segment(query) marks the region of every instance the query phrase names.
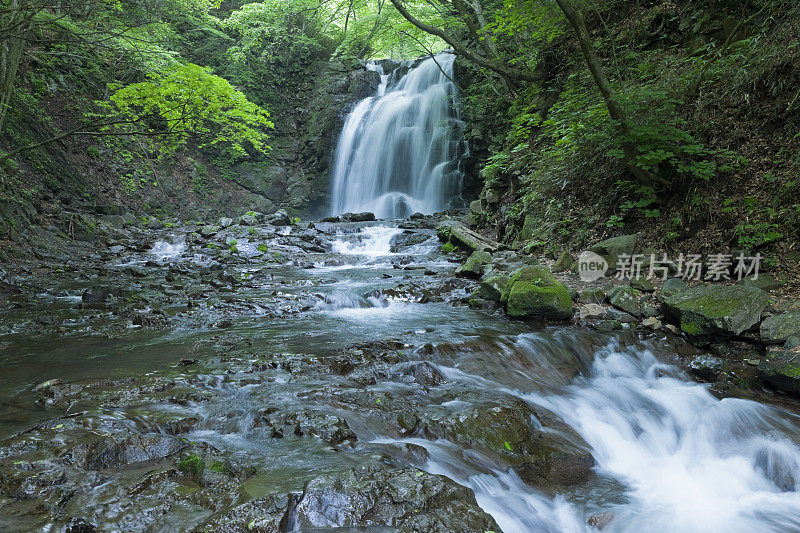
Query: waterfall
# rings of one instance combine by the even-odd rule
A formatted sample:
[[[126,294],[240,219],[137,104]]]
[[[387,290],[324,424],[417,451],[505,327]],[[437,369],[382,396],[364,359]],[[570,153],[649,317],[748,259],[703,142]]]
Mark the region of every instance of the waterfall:
[[[414,67],[414,62],[404,62],[391,72],[384,72],[383,64],[371,62],[366,67],[381,74],[381,82],[376,94],[361,101],[347,117],[336,151],[332,194],[331,214],[370,211],[380,218],[403,218],[417,211],[428,214],[448,208],[452,200],[460,196],[462,176],[458,162],[464,150],[462,138],[463,124],[459,118],[454,102],[457,91],[452,81],[455,56],[447,53],[424,60]]]

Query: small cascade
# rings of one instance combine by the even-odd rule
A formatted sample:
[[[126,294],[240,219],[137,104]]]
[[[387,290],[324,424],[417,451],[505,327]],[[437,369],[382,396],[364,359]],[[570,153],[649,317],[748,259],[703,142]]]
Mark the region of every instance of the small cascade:
[[[176,238],[174,242],[160,241],[155,242],[149,253],[159,261],[165,261],[178,258],[186,249],[185,237]]]
[[[404,62],[392,72],[386,73],[381,63],[369,63],[367,69],[380,73],[381,82],[376,94],[361,101],[348,116],[340,137],[335,159],[331,210],[333,214],[370,211],[380,218],[403,218],[417,211],[428,214],[448,208],[453,199],[460,197],[462,178],[459,161],[465,150],[463,139],[463,122],[459,119],[454,101],[457,91],[452,79],[455,56],[446,53],[424,60],[414,67],[414,62]]]

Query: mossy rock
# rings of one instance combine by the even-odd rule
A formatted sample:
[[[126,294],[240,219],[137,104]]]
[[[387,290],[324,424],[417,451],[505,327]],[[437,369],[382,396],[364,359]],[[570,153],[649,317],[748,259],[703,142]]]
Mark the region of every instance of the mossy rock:
[[[587,250],[602,256],[607,262],[609,266],[609,272],[613,272],[617,269],[620,256],[625,255],[632,255],[635,249],[637,241],[637,233],[630,235],[624,235],[610,238],[600,242],[592,246]]]
[[[564,272],[570,270],[574,262],[574,258],[572,256],[569,252],[565,251],[560,254],[554,264],[552,268],[553,272]]]
[[[764,320],[760,327],[760,333],[762,342],[769,344],[781,344],[791,337],[800,337],[800,311],[796,311],[768,317]]]
[[[790,350],[776,347],[772,347],[761,360],[758,366],[758,376],[760,380],[779,390],[794,394],[800,394],[800,347],[795,348]]]
[[[546,266],[528,266],[517,271],[510,279],[501,297],[501,302],[506,308],[508,316],[514,318],[523,318],[538,317],[559,320],[567,320],[573,316],[572,300],[569,293],[565,286],[558,281]]]
[[[506,273],[494,272],[484,277],[478,289],[475,293],[476,296],[482,299],[496,302],[500,302],[503,293],[508,285],[509,277]]]
[[[759,288],[741,286],[703,285],[682,290],[676,293],[665,296],[662,300],[662,309],[666,316],[680,326],[681,330],[691,337],[709,337],[713,336],[730,337],[738,335],[759,323],[762,313],[768,303],[768,296]]]
[[[492,263],[492,257],[491,253],[484,251],[477,251],[472,253],[465,263],[457,268],[455,272],[456,276],[463,277],[480,278],[483,274],[487,265]]]

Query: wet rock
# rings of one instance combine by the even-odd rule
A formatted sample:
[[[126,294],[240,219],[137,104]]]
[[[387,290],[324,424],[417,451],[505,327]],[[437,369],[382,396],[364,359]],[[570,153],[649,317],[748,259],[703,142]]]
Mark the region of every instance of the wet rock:
[[[290,496],[296,503],[297,495],[272,494],[265,497],[256,499],[238,506],[221,515],[214,515],[197,529],[201,531],[213,531],[219,533],[239,533],[247,531],[252,531],[260,533],[271,533],[287,530],[285,517],[289,506]]]
[[[80,518],[72,518],[66,527],[65,533],[95,533],[97,530],[95,526],[89,522],[84,519]]]
[[[598,331],[603,332],[610,332],[622,329],[621,323],[615,320],[601,320],[592,326]]]
[[[446,381],[446,379],[442,373],[434,366],[428,362],[422,362],[418,363],[413,363],[408,365],[403,369],[403,373],[410,376],[418,383],[425,386],[436,386]]]
[[[113,296],[118,297],[121,292],[118,288],[114,288],[103,285],[98,285],[85,290],[81,298],[83,302],[92,304],[103,303],[107,301],[109,297]]]
[[[499,527],[490,516],[480,509],[471,490],[461,486],[443,476],[432,475],[413,468],[394,468],[375,462],[369,462],[334,478],[324,475],[309,482],[302,498],[295,508],[294,517],[298,529],[364,527],[387,526],[394,530],[449,533],[456,531],[499,531]]]
[[[221,217],[219,221],[219,226],[224,229],[224,228],[228,228],[234,224],[234,220],[232,218],[226,217]]]
[[[614,272],[618,267],[619,258],[624,255],[632,255],[635,249],[637,241],[637,234],[609,238],[594,245],[587,250],[597,254],[606,259],[609,269],[607,272]]]
[[[784,348],[789,349],[793,349],[799,346],[800,346],[800,337],[794,336],[788,338],[784,344]]]
[[[506,289],[510,276],[502,272],[493,271],[493,272],[485,276],[475,294],[476,297],[493,302],[500,302],[502,294]]]
[[[349,222],[369,222],[377,220],[374,213],[368,212],[363,212],[361,213],[347,213],[341,216],[343,220]]]
[[[120,245],[110,246],[109,251],[110,253],[115,255],[119,255],[120,254],[124,251],[124,247]]]
[[[688,367],[691,374],[704,381],[709,382],[716,382],[722,370],[723,364],[722,358],[707,355],[703,355],[695,358],[689,363]]]
[[[134,463],[159,460],[175,453],[184,446],[181,440],[174,436],[151,433],[143,435],[130,434],[113,434],[94,444],[87,456],[86,468],[97,470],[118,467]]]
[[[789,349],[773,346],[768,349],[766,354],[760,361],[757,368],[757,375],[760,380],[779,390],[796,395],[800,394],[800,347]]]
[[[455,271],[455,275],[459,277],[480,278],[483,274],[486,266],[492,262],[492,256],[489,252],[481,251],[477,251],[472,253],[465,263],[457,268]]]
[[[599,513],[592,516],[587,520],[587,525],[596,529],[601,530],[603,529],[613,520],[614,516],[611,512],[605,512],[603,513]]]
[[[399,253],[411,247],[421,244],[431,238],[429,234],[411,231],[405,231],[402,233],[394,237],[391,242],[390,249],[391,253]]]
[[[762,312],[768,304],[768,297],[762,290],[752,287],[738,286],[703,285],[679,291],[662,299],[662,309],[667,317],[680,326],[681,330],[692,338],[700,339],[714,336],[731,337],[742,333],[760,322]]]
[[[617,322],[627,324],[631,324],[636,323],[637,319],[632,315],[624,311],[615,308],[611,308],[607,310],[607,317]]]
[[[768,317],[761,323],[760,332],[762,342],[769,344],[780,344],[785,343],[788,338],[800,336],[800,311],[790,312]]]
[[[608,300],[615,308],[634,316],[641,316],[641,309],[636,295],[633,288],[629,286],[616,286],[609,291],[608,296]]]
[[[508,315],[513,318],[539,317],[557,320],[568,320],[573,314],[572,302],[568,290],[553,275],[547,267],[541,266],[531,266],[522,268],[511,277],[506,288],[501,297],[501,302],[506,308]]]

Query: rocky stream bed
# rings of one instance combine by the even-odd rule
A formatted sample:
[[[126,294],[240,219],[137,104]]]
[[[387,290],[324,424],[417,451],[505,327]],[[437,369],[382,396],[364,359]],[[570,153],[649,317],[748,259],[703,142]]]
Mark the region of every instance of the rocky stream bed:
[[[557,297],[543,306],[559,322],[543,323],[528,315],[530,300],[514,296],[530,279],[551,279],[523,254],[472,242],[479,252],[467,261],[441,251],[442,216],[378,222],[365,215],[342,221],[299,223],[281,215],[251,214],[210,225],[130,226],[110,229],[103,246],[75,245],[59,261],[45,260],[3,271],[0,299],[0,529],[7,531],[506,531],[783,531],[800,529],[798,417],[789,409],[741,398],[777,399],[745,385],[760,371],[744,329],[726,343],[697,343],[720,353],[703,352],[666,324],[671,308],[681,328],[681,304],[662,288],[657,299],[649,287],[580,286],[559,273],[571,290],[564,317]],[[789,393],[794,383],[786,371],[771,382]],[[504,308],[525,320],[508,320]],[[770,349],[790,354],[792,345]]]

